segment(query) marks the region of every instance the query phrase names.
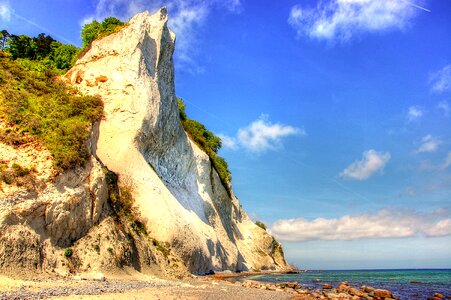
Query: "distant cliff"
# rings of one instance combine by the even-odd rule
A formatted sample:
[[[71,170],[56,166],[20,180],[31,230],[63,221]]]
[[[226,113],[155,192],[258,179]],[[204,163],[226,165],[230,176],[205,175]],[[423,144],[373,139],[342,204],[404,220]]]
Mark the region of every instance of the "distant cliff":
[[[187,135],[181,125],[174,84],[174,69],[172,57],[176,37],[167,27],[167,13],[165,8],[152,15],[147,12],[135,15],[121,31],[93,42],[87,51],[63,78],[86,95],[100,95],[104,105],[104,118],[94,125],[89,143],[91,158],[85,165],[63,173],[51,180],[47,170],[52,157],[44,150],[38,152],[32,144],[18,149],[0,144],[0,149],[9,155],[6,164],[31,155],[39,161],[46,187],[32,193],[19,187],[0,190],[0,268],[8,273],[18,267],[26,270],[64,273],[73,272],[105,271],[130,266],[140,271],[173,275],[188,272],[202,274],[214,271],[281,270],[289,267],[285,261],[281,247],[266,231],[255,225],[241,208],[235,196],[224,187],[208,156]]]

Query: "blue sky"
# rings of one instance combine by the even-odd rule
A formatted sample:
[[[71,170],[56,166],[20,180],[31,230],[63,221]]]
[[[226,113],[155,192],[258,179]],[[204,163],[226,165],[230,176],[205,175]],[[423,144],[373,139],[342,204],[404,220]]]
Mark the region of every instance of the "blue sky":
[[[436,267],[451,267],[451,38],[451,1],[355,0],[309,1],[204,0],[148,1],[140,0],[50,1],[0,0],[0,25],[11,32],[35,35],[45,32],[58,39],[80,45],[79,33],[83,23],[95,18],[100,19],[112,15],[126,20],[136,12],[168,5],[171,27],[177,34],[175,61],[177,94],[185,100],[189,116],[202,122],[210,129],[223,137],[224,146],[221,152],[230,165],[235,193],[251,217],[265,222],[276,237],[283,242],[288,260],[301,268],[316,269]]]

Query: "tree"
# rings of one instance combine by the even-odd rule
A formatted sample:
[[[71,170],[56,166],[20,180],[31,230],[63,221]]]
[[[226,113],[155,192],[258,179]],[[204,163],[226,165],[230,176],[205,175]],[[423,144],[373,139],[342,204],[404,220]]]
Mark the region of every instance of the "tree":
[[[36,46],[32,38],[28,36],[24,35],[10,35],[10,39],[8,42],[8,46],[7,50],[11,55],[13,59],[22,58],[36,59]]]
[[[7,30],[2,30],[0,33],[0,50],[6,49],[5,48],[10,37],[10,35]]]
[[[54,61],[56,68],[61,69],[66,69],[70,68],[73,64],[77,56],[79,49],[76,47],[72,45],[68,44],[63,44],[60,42],[53,42],[51,45],[51,53],[50,55],[52,60]]]
[[[52,50],[51,43],[56,42],[51,36],[47,35],[47,36],[43,33],[42,33],[37,36],[39,37],[34,37],[33,40],[35,44],[35,52],[36,58],[40,60],[45,58],[45,57],[49,55]]]

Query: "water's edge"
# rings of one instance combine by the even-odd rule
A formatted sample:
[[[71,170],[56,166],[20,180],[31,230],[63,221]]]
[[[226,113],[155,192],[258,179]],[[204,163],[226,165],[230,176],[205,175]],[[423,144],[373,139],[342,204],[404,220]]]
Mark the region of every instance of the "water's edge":
[[[440,293],[446,296],[451,296],[451,269],[410,269],[406,270],[342,270],[320,271],[308,271],[297,274],[271,274],[253,275],[245,278],[252,280],[275,283],[282,282],[298,282],[304,288],[321,289],[324,283],[330,284],[336,288],[341,282],[345,281],[352,285],[359,287],[365,285],[392,291],[394,295],[400,297],[400,299],[425,299],[435,293]]]

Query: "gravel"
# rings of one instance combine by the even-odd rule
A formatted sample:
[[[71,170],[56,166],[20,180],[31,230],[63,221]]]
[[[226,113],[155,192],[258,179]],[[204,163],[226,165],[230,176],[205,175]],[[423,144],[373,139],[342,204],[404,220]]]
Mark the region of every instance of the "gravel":
[[[33,291],[29,288],[36,290],[36,287],[27,286],[23,286],[14,291],[4,292],[0,293],[0,300],[11,300],[28,299],[32,300],[39,299],[44,299],[54,297],[74,295],[97,295],[105,293],[122,293],[127,291],[148,288],[154,288],[176,286],[176,283],[155,281],[123,280],[107,280],[102,282],[96,281],[72,281],[74,280],[64,281],[58,280],[54,285],[61,284],[61,286],[57,286],[45,288],[40,288],[39,291]],[[67,286],[74,283],[79,283],[81,286]],[[39,279],[34,281],[39,282]]]

